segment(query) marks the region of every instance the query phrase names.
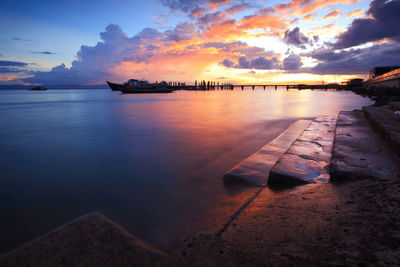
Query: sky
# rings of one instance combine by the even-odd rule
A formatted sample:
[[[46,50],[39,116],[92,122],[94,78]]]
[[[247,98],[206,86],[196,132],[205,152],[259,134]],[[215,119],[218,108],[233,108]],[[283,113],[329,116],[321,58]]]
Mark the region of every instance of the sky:
[[[71,1],[51,0],[34,1],[26,0],[2,0],[0,4],[0,84],[38,84],[49,85],[80,84],[85,85],[102,84],[106,81],[122,82],[132,78],[148,80],[152,82],[165,80],[192,83],[196,80],[205,80],[246,84],[339,83],[355,77],[366,78],[372,66],[400,65],[400,0],[281,0],[277,1],[205,0],[148,0],[144,1],[126,0],[107,1],[103,0]]]

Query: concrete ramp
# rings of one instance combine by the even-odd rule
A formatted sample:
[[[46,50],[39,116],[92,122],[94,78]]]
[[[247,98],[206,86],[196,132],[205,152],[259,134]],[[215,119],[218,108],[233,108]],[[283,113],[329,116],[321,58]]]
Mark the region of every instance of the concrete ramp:
[[[267,183],[269,172],[271,168],[290,146],[297,137],[309,126],[312,121],[310,120],[298,120],[276,138],[272,141],[261,148],[258,151],[235,166],[224,175],[224,183],[241,183],[251,185],[265,186]]]
[[[165,253],[145,243],[129,233],[120,226],[103,215],[99,213],[91,213],[80,218],[26,244],[0,257],[0,266],[155,266],[159,265],[166,257]]]
[[[288,186],[292,186],[309,183],[328,182],[330,177],[327,168],[330,162],[336,122],[336,117],[317,117],[309,126],[293,143],[290,147],[271,169],[269,177],[268,184],[272,186],[281,185]]]

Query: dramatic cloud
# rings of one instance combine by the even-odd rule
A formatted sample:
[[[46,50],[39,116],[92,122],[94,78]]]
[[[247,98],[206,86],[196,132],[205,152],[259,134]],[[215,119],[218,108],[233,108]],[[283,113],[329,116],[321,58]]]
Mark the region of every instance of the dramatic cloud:
[[[360,49],[343,50],[338,53],[328,49],[315,51],[310,55],[316,59],[323,61],[310,70],[310,72],[318,74],[367,74],[371,68],[375,66],[386,65],[398,65],[400,61],[400,44],[394,43],[390,44],[375,45],[371,47]]]
[[[301,58],[299,55],[291,54],[283,60],[283,68],[286,70],[295,70],[299,69],[302,65]]]
[[[302,33],[300,31],[299,27],[297,27],[292,30],[293,31],[287,30],[286,29],[285,34],[283,40],[283,41],[288,44],[305,49],[305,44],[309,44],[310,42],[310,40]]]
[[[161,34],[155,30],[148,28],[129,39],[118,25],[111,24],[106,27],[106,31],[100,34],[102,41],[93,47],[86,46],[82,46],[77,55],[78,60],[72,61],[72,68],[66,68],[64,64],[59,65],[48,72],[35,72],[33,77],[27,78],[23,81],[32,83],[63,84],[70,84],[71,82],[79,84],[88,84],[102,81],[99,79],[105,79],[113,77],[110,71],[115,65],[127,60],[138,62],[142,62],[148,60],[152,55],[152,46],[148,51],[146,45],[148,40],[156,40]],[[143,53],[134,53],[139,51]]]
[[[344,32],[337,37],[337,42],[333,44],[333,48],[339,49],[351,47],[369,42],[381,40],[384,38],[388,38],[400,42],[400,24],[400,0],[394,0],[390,1],[382,0],[375,0],[371,2],[370,7],[366,14],[370,16],[369,18],[363,18],[355,19],[345,32]]]
[[[63,63],[46,72],[41,71],[33,72],[31,77],[24,79],[23,82],[32,83],[59,84],[71,84],[71,80],[77,84],[94,84],[110,80],[122,81],[132,77],[145,78],[151,80],[171,79],[171,77],[181,76],[185,79],[195,78],[211,65],[221,61],[228,56],[251,58],[249,62],[249,68],[260,69],[273,69],[280,62],[275,58],[276,54],[263,48],[250,46],[240,41],[212,41],[208,42],[205,40],[213,40],[206,37],[198,29],[195,23],[180,23],[174,29],[161,32],[148,27],[132,37],[128,37],[118,25],[111,24],[107,26],[105,31],[100,34],[101,41],[94,46],[82,46],[77,55],[77,60],[73,61],[69,69]],[[229,62],[225,61],[223,66],[234,67]],[[189,77],[186,73],[188,69],[192,70]]]
[[[365,39],[380,41],[384,38],[399,39],[398,31],[399,17],[396,9],[400,0],[374,0],[367,13],[369,17],[356,19],[345,32],[344,24],[332,20],[330,24],[323,25],[322,19],[336,18],[343,13],[343,6],[338,4],[353,4],[360,0],[289,0],[282,4],[265,1],[219,0],[160,0],[163,5],[169,8],[165,14],[155,15],[153,19],[155,24],[164,24],[171,13],[179,16],[180,23],[173,27],[146,28],[133,36],[127,36],[119,25],[111,24],[100,35],[101,40],[95,45],[91,46],[82,45],[70,67],[61,64],[48,71],[28,71],[29,66],[12,66],[0,65],[0,72],[16,72],[24,69],[31,77],[17,80],[28,83],[63,84],[98,84],[108,80],[117,82],[132,78],[143,78],[151,81],[170,80],[188,81],[208,77],[226,77],[233,80],[237,77],[228,77],[230,72],[225,69],[242,69],[250,73],[255,70],[273,70],[270,75],[305,72],[314,73],[332,73],[339,74],[341,68],[351,72],[365,71],[365,66],[350,70],[353,63],[368,64],[373,62],[367,60],[366,54],[379,55],[376,50],[358,50],[339,51],[340,49],[363,43]],[[361,2],[356,8],[361,8],[348,13],[346,17],[354,17],[367,10]],[[56,53],[31,47],[29,51],[34,54],[51,55]],[[246,79],[266,79],[261,71],[257,71],[257,75],[245,76],[237,76]],[[374,27],[356,28],[357,24],[369,23]],[[301,55],[294,54],[298,47],[305,50]],[[383,46],[381,41],[380,49],[390,51],[389,46]],[[33,41],[14,37],[15,41]],[[315,62],[320,63],[313,68],[309,67]],[[337,43],[332,45],[335,36],[337,34]],[[312,52],[310,50],[318,45],[318,49]],[[18,76],[8,75],[7,79]],[[307,25],[300,27],[300,22]],[[321,21],[314,23],[317,18]]]

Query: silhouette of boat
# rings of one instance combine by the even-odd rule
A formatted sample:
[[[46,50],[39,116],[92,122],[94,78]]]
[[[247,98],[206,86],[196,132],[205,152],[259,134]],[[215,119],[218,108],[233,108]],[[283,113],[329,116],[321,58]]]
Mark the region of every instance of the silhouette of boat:
[[[107,81],[107,83],[112,90],[115,91],[120,91],[123,93],[169,93],[175,90],[173,89],[167,88],[165,82],[155,84],[151,84],[146,81],[142,81],[134,79],[129,80],[123,84],[119,84],[113,83]]]
[[[41,86],[40,86],[36,86],[30,89],[31,90],[46,90],[49,89]]]

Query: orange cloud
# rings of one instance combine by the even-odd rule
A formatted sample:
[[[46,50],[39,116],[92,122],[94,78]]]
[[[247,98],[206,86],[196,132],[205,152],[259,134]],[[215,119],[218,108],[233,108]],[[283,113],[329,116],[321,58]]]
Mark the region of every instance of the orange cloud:
[[[281,4],[276,6],[275,8],[276,12],[280,12],[285,13],[288,15],[305,15],[322,8],[327,5],[344,4],[354,4],[360,1],[361,0],[321,0],[311,1],[297,0],[293,0],[291,3],[287,4]]]
[[[341,10],[336,10],[336,9],[332,11],[323,17],[324,21],[326,19],[334,18],[338,18],[342,13],[343,15],[343,11]]]
[[[110,72],[121,81],[123,81],[133,77],[143,78],[152,81],[171,80],[191,82],[197,79],[208,79],[212,78],[204,76],[212,76],[213,74],[207,74],[207,70],[211,64],[215,64],[216,61],[221,61],[227,54],[222,53],[218,54],[211,54],[198,50],[192,53],[170,54],[159,54],[152,58],[150,62],[146,63],[142,62],[138,63],[130,61],[122,62],[112,67]]]
[[[336,23],[332,23],[326,25],[314,27],[309,30],[308,33],[309,34],[314,35],[318,35],[335,34],[340,33],[341,30],[336,27]]]
[[[209,1],[208,3],[210,7],[210,12],[214,11],[215,10],[220,6],[226,4],[230,2],[230,0],[222,0],[220,1]]]
[[[353,11],[352,11],[347,14],[346,18],[355,17],[360,17],[362,15],[363,11],[362,9],[358,9]]]
[[[315,18],[317,15],[317,13],[313,13],[306,15],[303,19],[303,20],[316,21],[316,18]]]
[[[277,30],[282,30],[282,28],[286,28],[287,24],[287,22],[281,18],[280,18],[276,16],[265,15],[263,16],[250,16],[246,17],[242,20],[238,21],[237,25],[238,25],[239,28],[248,30],[255,29],[268,29],[272,31]]]

